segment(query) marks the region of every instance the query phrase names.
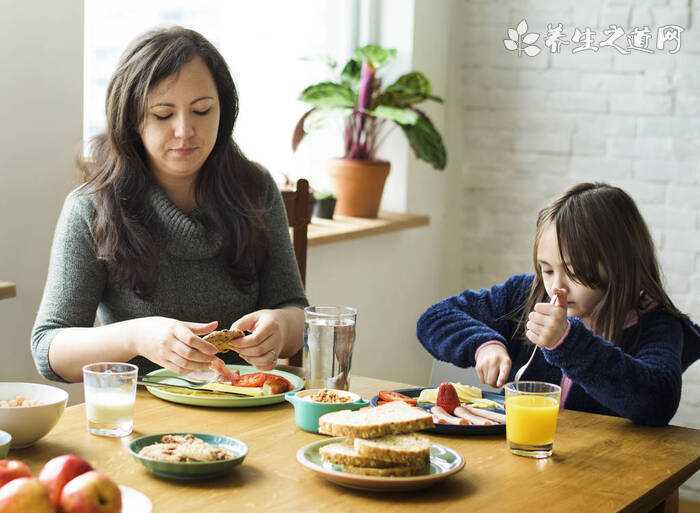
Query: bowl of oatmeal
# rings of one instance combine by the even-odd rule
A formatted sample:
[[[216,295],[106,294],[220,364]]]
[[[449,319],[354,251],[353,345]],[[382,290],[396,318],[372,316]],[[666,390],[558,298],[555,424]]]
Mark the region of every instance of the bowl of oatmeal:
[[[367,406],[370,404],[355,393],[341,390],[329,389],[325,388],[323,389],[312,389],[295,392],[287,392],[284,398],[294,406],[295,420],[297,426],[306,431],[318,433],[318,418],[326,413],[343,410],[356,410]]]
[[[236,466],[242,463],[248,452],[247,445],[241,441],[227,436],[201,433],[161,433],[139,437],[129,442],[129,450],[132,456],[147,469],[157,476],[165,478],[186,481],[202,480],[218,477],[229,472]]]
[[[0,430],[8,432],[12,437],[11,448],[14,449],[27,447],[33,444],[49,433],[59,420],[66,406],[68,398],[68,393],[60,388],[44,384],[11,382],[0,382]]]

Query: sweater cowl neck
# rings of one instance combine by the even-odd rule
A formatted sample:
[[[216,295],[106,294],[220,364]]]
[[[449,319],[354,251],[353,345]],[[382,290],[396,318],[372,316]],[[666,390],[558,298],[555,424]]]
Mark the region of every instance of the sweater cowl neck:
[[[223,245],[223,239],[220,234],[207,230],[204,223],[205,214],[196,207],[189,216],[175,205],[171,201],[163,189],[153,183],[147,194],[147,201],[154,214],[153,220],[158,233],[157,236],[165,251],[172,255],[185,260],[196,260],[212,258],[219,253]]]

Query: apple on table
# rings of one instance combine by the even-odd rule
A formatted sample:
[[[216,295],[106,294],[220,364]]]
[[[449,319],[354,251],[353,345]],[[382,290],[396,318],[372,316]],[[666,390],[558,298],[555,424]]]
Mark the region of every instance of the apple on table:
[[[24,477],[33,477],[31,470],[25,463],[19,460],[12,460],[2,459],[0,462],[0,487],[13,480]]]
[[[53,505],[57,508],[60,506],[61,493],[65,485],[73,479],[89,471],[93,470],[93,467],[85,460],[73,454],[66,454],[52,459],[47,462],[42,469],[39,475],[39,480],[49,489],[49,496]]]
[[[22,477],[11,481],[0,488],[0,513],[55,513],[56,510],[50,500],[48,490],[37,478],[29,477]]]
[[[67,483],[63,489],[60,503],[63,513],[120,513],[122,508],[121,491],[115,482],[103,473],[91,470],[76,477]]]

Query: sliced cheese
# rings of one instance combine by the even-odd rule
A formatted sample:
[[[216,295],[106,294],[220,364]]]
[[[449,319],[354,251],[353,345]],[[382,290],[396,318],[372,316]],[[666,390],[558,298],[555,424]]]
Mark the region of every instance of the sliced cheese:
[[[476,401],[488,401],[483,399],[482,398],[482,390],[476,387],[459,383],[452,383],[457,393],[459,399],[461,403],[473,403]],[[433,389],[426,389],[422,390],[418,398],[418,402],[425,402],[435,404],[437,400],[438,387]]]
[[[262,387],[243,387],[225,384],[223,383],[210,383],[201,387],[205,389],[214,391],[234,393],[247,396],[255,397],[259,397],[264,395]]]

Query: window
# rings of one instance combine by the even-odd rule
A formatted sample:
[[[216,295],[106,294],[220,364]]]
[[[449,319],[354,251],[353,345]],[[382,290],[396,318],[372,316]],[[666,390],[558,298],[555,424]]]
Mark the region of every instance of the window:
[[[198,31],[213,43],[226,59],[239,92],[240,111],[234,134],[235,139],[247,156],[265,166],[279,179],[282,172],[292,177],[306,176],[319,187],[326,187],[324,169],[327,158],[338,154],[341,149],[341,134],[336,130],[315,134],[303,143],[296,155],[291,152],[291,138],[294,125],[307,107],[296,99],[305,86],[330,77],[328,68],[320,61],[302,60],[306,57],[328,55],[342,66],[349,56],[357,39],[356,13],[358,8],[356,0],[248,0],[226,1],[201,0],[194,5],[190,0],[125,0],[115,3],[98,0],[85,0],[85,62],[84,137],[86,141],[104,129],[104,102],[107,85],[120,55],[132,39],[143,32],[159,25],[181,25]]]

